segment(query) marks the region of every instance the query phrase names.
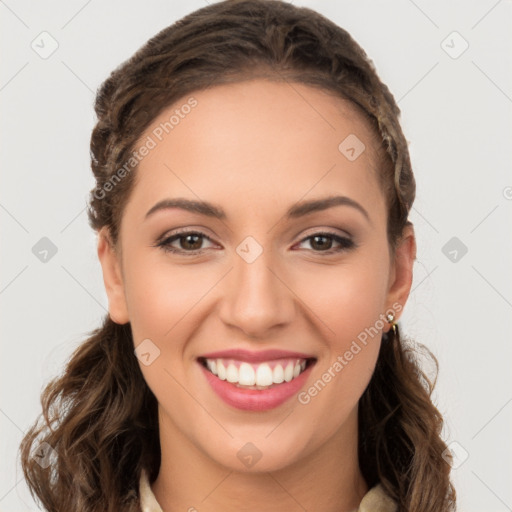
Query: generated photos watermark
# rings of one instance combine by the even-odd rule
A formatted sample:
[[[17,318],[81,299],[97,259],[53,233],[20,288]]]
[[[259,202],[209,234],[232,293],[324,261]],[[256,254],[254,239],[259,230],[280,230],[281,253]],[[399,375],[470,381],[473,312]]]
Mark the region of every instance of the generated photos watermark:
[[[338,355],[334,362],[307,390],[300,392],[297,396],[299,403],[306,405],[325,388],[327,384],[333,380],[368,344],[374,337],[379,335],[387,322],[386,318],[388,314],[395,314],[402,310],[403,306],[396,302],[387,310],[385,314],[381,314],[372,326],[367,327],[358,334],[357,339],[353,340],[350,346],[342,355]]]
[[[132,151],[131,155],[123,165],[107,180],[99,187],[95,189],[93,194],[95,198],[101,200],[105,198],[107,194],[113,190],[121,180],[131,173],[137,166],[172,130],[181,123],[184,118],[198,105],[198,101],[194,97],[190,97],[187,102],[176,108],[166,121],[161,122],[157,127],[152,130],[151,134],[146,137],[141,145],[136,150]]]

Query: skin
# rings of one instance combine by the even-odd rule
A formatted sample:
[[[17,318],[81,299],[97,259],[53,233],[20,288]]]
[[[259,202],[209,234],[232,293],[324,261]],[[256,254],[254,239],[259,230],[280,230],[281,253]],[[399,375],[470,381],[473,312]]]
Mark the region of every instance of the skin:
[[[148,337],[161,353],[148,367],[139,362],[144,378],[158,400],[162,465],[152,489],[165,512],[186,510],[215,511],[347,511],[356,509],[368,488],[357,463],[357,405],[375,367],[382,333],[391,327],[387,322],[375,337],[306,405],[294,397],[275,409],[263,412],[241,411],[226,404],[211,390],[195,358],[210,351],[239,347],[254,351],[271,348],[304,352],[318,358],[304,391],[319,379],[365,328],[372,327],[393,304],[404,305],[410,292],[416,248],[412,226],[407,228],[395,253],[390,251],[386,233],[387,207],[375,173],[374,134],[350,104],[323,91],[303,85],[254,79],[194,93],[198,105],[140,162],[133,189],[123,213],[117,247],[111,245],[106,227],[99,232],[98,249],[112,319],[120,324],[130,322],[136,347]],[[351,197],[367,211],[369,220],[355,207],[341,205],[290,220],[283,217],[287,209],[299,202],[335,194]],[[202,255],[173,254],[155,246],[162,235],[171,235],[178,227],[203,232]],[[145,219],[146,211],[164,198],[202,199],[224,208],[227,217],[221,220],[175,208],[159,211]],[[325,230],[351,239],[357,246],[327,255],[309,236]],[[349,134],[355,134],[367,148],[355,161],[349,161],[337,148]],[[235,251],[247,236],[252,236],[264,251],[250,264]],[[263,455],[252,467],[245,467],[236,454],[250,441]],[[185,102],[186,98],[165,110],[147,130],[141,140]],[[176,248],[192,251],[183,238],[171,243]],[[323,242],[335,249],[341,245],[331,238]]]

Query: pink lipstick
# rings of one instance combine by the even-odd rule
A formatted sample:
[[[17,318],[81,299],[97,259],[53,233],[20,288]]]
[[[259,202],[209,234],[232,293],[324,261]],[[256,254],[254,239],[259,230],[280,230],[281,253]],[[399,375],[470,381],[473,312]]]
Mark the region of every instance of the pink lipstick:
[[[304,353],[276,350],[269,350],[253,352],[241,349],[233,349],[225,351],[214,352],[200,356],[197,360],[206,379],[216,394],[227,404],[238,409],[250,411],[263,411],[272,409],[277,407],[298,393],[305,383],[316,360],[313,356]]]

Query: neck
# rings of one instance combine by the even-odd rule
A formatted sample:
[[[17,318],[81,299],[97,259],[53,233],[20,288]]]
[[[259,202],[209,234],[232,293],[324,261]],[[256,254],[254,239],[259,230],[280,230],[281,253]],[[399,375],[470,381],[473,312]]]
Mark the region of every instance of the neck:
[[[151,486],[157,500],[165,512],[185,511],[218,512],[255,512],[263,510],[282,512],[293,510],[321,510],[325,512],[347,512],[356,510],[368,487],[359,469],[357,450],[357,407],[344,428],[319,447],[286,467],[274,471],[242,472],[219,464],[197,447],[172,424],[169,419],[160,415],[161,467],[157,478]]]

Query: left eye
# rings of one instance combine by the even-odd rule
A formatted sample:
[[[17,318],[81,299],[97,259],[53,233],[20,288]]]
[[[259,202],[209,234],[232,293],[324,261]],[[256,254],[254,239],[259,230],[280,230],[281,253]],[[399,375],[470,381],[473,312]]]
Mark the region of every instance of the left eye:
[[[316,233],[303,239],[300,243],[308,242],[315,252],[333,252],[351,248],[355,245],[351,239],[331,233]],[[333,248],[333,241],[339,244],[338,248]]]

